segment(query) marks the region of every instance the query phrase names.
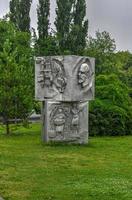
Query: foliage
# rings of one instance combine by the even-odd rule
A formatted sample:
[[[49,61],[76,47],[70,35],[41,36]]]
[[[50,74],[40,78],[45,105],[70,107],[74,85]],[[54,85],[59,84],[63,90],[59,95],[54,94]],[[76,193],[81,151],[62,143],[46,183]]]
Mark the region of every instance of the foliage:
[[[130,52],[126,51],[122,52],[124,51],[116,53],[117,65],[117,66],[119,69],[119,77],[121,81],[129,87],[129,91],[131,98],[132,96],[132,54]]]
[[[11,22],[13,22],[18,29],[18,16],[19,18],[18,14],[19,16],[18,10],[19,12],[19,0],[11,0],[10,3],[10,14],[9,14]]]
[[[66,50],[67,50],[67,42],[70,30],[70,26],[72,19],[72,8],[74,0],[57,0],[56,3],[57,3],[56,14],[55,24],[57,32],[57,36],[60,48],[62,53]]]
[[[132,134],[132,103],[130,98],[129,95],[127,86],[120,81],[118,77],[114,74],[109,74],[111,75],[99,75],[96,80],[97,85],[96,88],[96,99],[95,101],[91,103],[90,112],[90,129],[92,134],[95,135],[123,135]]]
[[[27,115],[31,111],[33,103],[33,89],[34,87],[33,82],[32,51],[29,45],[30,37],[27,33],[18,32],[13,25],[8,22],[2,22],[4,21],[0,22],[0,35],[1,41],[4,43],[1,43],[0,54],[0,111],[2,118],[3,116],[4,121],[7,126],[7,132],[9,135],[9,120],[13,118],[17,118],[26,119]],[[4,30],[7,29],[7,35],[6,33],[3,39],[3,35],[2,24]]]
[[[32,0],[20,0],[19,7],[19,30],[23,31],[24,32],[30,32],[30,11]]]
[[[111,38],[110,34],[109,33],[105,31],[101,32],[97,31],[96,33],[96,37],[94,38],[90,37],[87,43],[87,46],[85,51],[85,55],[92,56],[90,57],[95,57],[96,61],[96,75],[104,73],[103,74],[114,72],[115,72],[116,74],[117,70],[115,66],[116,65],[116,61],[115,57],[114,52],[116,49],[115,40]]]
[[[48,0],[39,0],[39,4],[37,8],[38,22],[38,31],[39,39],[43,40],[47,38],[48,36],[49,22],[50,6],[50,1]]]
[[[72,0],[73,1],[65,0],[57,0],[56,18],[55,23],[56,28],[57,32],[57,36],[60,49],[61,53],[64,54],[83,54],[84,49],[86,45],[86,40],[88,28],[88,20],[84,20],[84,19],[86,15],[86,1],[84,0],[76,0],[78,1]]]
[[[49,31],[50,23],[49,25],[50,8],[50,1],[48,0],[39,0],[39,3],[37,8],[38,22],[38,37],[36,37],[35,46],[35,52],[36,56],[44,56],[59,55],[60,53],[60,51],[58,43],[57,36],[52,32],[54,31]]]
[[[10,3],[10,18],[11,22],[13,22],[18,29],[19,30],[23,32],[30,32],[30,11],[32,0],[11,0]]]
[[[95,101],[91,103],[90,110],[90,128],[93,135],[121,135],[132,134],[132,102],[130,97],[131,93],[130,87],[132,75],[130,71],[131,56],[129,52],[123,52],[115,53],[116,47],[115,40],[111,38],[110,34],[106,31],[102,32],[97,31],[95,38],[90,37],[87,43],[87,47],[85,51],[85,55],[95,57],[96,61],[96,97]]]
[[[35,46],[35,52],[36,56],[48,56],[59,55],[61,54],[60,51],[59,47],[57,43],[58,43],[58,41],[55,35],[48,35],[46,39],[39,39],[41,38],[36,39]]]
[[[73,21],[71,25],[71,28],[68,40],[69,45],[69,49],[72,54],[74,54],[78,55],[83,54],[84,50],[86,46],[86,41],[88,30],[88,20],[84,20],[86,15],[86,1],[84,0],[78,0],[74,2],[73,9]]]

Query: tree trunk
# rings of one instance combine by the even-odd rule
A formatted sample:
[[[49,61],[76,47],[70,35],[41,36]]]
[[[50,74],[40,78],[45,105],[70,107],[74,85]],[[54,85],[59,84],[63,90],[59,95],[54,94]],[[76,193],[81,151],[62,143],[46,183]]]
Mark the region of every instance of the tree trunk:
[[[7,119],[6,124],[6,134],[9,135],[10,135],[10,132],[9,123]]]

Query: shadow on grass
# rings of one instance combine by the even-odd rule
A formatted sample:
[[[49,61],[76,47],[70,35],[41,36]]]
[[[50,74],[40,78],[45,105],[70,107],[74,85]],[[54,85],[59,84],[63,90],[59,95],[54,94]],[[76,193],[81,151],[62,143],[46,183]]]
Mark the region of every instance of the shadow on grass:
[[[53,147],[69,147],[67,148],[72,147],[76,147],[87,148],[91,148],[92,147],[93,149],[94,145],[91,141],[91,138],[89,138],[89,142],[87,144],[83,144],[79,143],[78,144],[70,142],[68,142],[64,141],[66,142],[62,141],[63,142],[59,141],[60,142],[55,141],[51,141],[47,143],[42,141],[42,143],[41,141],[42,146]]]

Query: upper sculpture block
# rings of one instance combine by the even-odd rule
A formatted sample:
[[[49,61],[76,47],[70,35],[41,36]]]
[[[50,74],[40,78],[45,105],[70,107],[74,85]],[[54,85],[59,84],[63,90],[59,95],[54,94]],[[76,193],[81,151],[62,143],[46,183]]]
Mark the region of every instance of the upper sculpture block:
[[[35,93],[36,99],[42,101],[46,100],[67,101],[85,101],[94,99],[94,89],[95,59],[93,58],[77,56],[50,56],[48,57],[37,57],[36,59],[35,76]]]

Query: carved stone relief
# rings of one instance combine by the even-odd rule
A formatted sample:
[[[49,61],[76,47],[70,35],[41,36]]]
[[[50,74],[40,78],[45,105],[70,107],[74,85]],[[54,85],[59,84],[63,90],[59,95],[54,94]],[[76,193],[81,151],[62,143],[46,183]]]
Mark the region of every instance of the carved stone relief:
[[[37,58],[36,61],[36,68],[38,68],[40,69],[36,69],[36,95],[39,100],[52,99],[56,98],[60,99],[61,95],[64,91],[67,84],[64,67],[61,61],[57,59],[49,57]],[[39,63],[38,61],[39,59]]]
[[[88,104],[87,102],[83,103],[77,102],[73,102],[69,103],[65,102],[49,102],[49,101],[45,104],[47,112],[46,117],[46,121],[45,126],[46,124],[45,131],[47,141],[63,141],[72,142],[83,143],[87,143],[88,135]]]
[[[41,101],[45,100],[62,101],[83,101],[92,100],[94,97],[94,59],[92,58],[77,56],[52,56],[50,57],[42,57],[36,58],[36,99]]]
[[[93,73],[92,73],[88,64],[89,63],[84,63],[79,67],[78,74],[78,85],[79,83],[82,89],[86,89],[87,91],[92,88],[92,79]]]

